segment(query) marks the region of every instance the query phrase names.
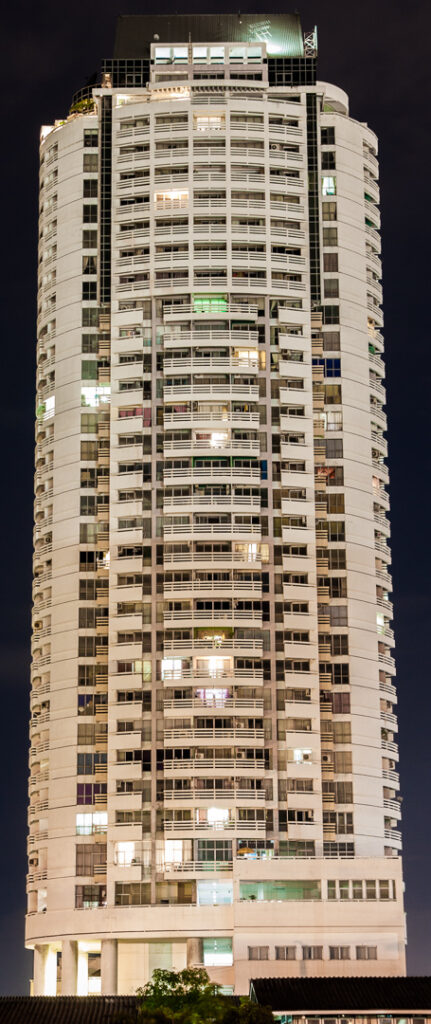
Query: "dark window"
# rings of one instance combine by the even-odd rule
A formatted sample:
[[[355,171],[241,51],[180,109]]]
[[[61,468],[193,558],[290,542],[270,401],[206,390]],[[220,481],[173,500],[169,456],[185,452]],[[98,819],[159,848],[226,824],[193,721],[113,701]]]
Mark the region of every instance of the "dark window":
[[[83,211],[83,223],[97,223],[97,204],[84,204]]]
[[[323,246],[329,247],[333,247],[338,245],[338,231],[336,227],[327,228],[323,227],[323,234],[322,236]]]
[[[334,298],[339,296],[339,282],[337,278],[325,278],[324,281],[324,298]],[[333,254],[327,254],[330,255],[335,255]]]
[[[326,201],[322,203],[322,217],[324,221],[333,221],[337,220],[337,206],[336,202],[332,201]]]
[[[336,165],[335,155],[335,151],[322,151],[321,158],[321,162],[322,170],[331,170],[335,169]]]
[[[335,145],[335,127],[333,126],[321,127],[321,145]]]
[[[91,179],[84,179],[83,186],[83,198],[97,198],[98,192],[98,182],[96,178]]]
[[[98,128],[84,129],[84,133],[83,140],[85,148],[98,146]]]

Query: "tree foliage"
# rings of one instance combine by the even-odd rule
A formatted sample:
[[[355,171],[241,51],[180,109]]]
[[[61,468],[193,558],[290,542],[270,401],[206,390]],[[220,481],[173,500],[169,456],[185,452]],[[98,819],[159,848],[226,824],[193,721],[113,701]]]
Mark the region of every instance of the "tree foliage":
[[[138,1003],[135,1014],[120,1017],[118,1024],[125,1024],[130,1021],[139,1024],[273,1024],[273,1017],[270,1007],[263,1007],[253,1002],[247,997],[242,997],[238,1000],[221,994],[217,986],[211,982],[205,968],[188,968],[178,972],[158,969],[153,972],[152,980],[137,991]]]

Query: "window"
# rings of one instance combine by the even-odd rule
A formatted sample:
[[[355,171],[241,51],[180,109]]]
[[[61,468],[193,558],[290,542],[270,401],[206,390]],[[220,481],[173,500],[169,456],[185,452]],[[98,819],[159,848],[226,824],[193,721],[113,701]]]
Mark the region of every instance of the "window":
[[[321,158],[321,162],[322,170],[331,170],[335,169],[336,165],[336,158],[335,151],[322,151]]]
[[[333,722],[333,735],[335,744],[344,744],[351,743],[351,724],[348,722]]]
[[[98,373],[98,369],[97,360],[83,360],[81,366],[81,380],[97,380]]]
[[[338,253],[323,253],[323,266],[324,272],[337,272],[339,268],[338,265]]]
[[[336,194],[336,180],[334,176],[322,176],[322,196],[331,196]]]
[[[333,247],[338,245],[338,231],[336,227],[326,228],[324,226],[322,235],[323,247]]]
[[[83,198],[97,198],[98,190],[98,182],[96,178],[90,179],[84,179],[83,184]]]
[[[107,788],[107,783],[77,783],[77,797],[76,801],[77,805],[91,805],[99,801],[106,802]]]
[[[91,148],[98,146],[98,128],[90,129],[84,129],[84,134],[83,138],[84,146],[86,148],[92,147]]]
[[[83,211],[83,223],[97,223],[97,204],[84,204]]]
[[[97,249],[97,231],[93,229],[84,229],[82,237],[82,247],[85,249],[89,248],[93,249]]]
[[[323,946],[302,946],[302,956],[303,960],[323,960]]]
[[[76,876],[90,876],[95,874],[98,868],[98,873],[101,874],[101,868],[106,867],[107,859],[107,848],[106,844],[99,843],[95,844],[85,844],[78,844],[76,848]]]
[[[96,255],[84,255],[82,259],[82,271],[83,275],[95,275],[97,272]]]
[[[83,168],[84,172],[90,172],[98,173],[98,153],[84,153],[83,158]]]
[[[347,692],[339,692],[332,695],[333,714],[350,714],[350,694]]]
[[[335,782],[335,802],[343,804],[349,804],[353,802],[353,787],[352,782]]]
[[[205,967],[218,966],[233,966],[232,938],[228,937],[222,938],[203,938],[203,962]]]
[[[347,606],[334,606],[329,607],[330,621],[331,627],[340,626],[347,626],[348,624]]]
[[[361,960],[377,960],[377,946],[356,946],[356,959]]]
[[[83,301],[97,301],[97,281],[84,281],[82,285],[82,297]]]
[[[107,814],[106,810],[101,812],[87,813],[80,813],[76,815],[76,835],[86,835],[106,833],[107,829]]]
[[[338,331],[326,331],[323,335],[323,347],[324,351],[340,351],[340,335]],[[324,259],[335,256],[337,266],[328,266],[327,270],[338,270],[338,258],[338,254],[324,253]]]
[[[337,278],[324,278],[324,298],[334,298],[339,296],[339,283]],[[332,253],[328,255],[333,255]]]
[[[75,907],[78,909],[95,909],[106,906],[106,887],[101,885],[79,885],[75,887]]]
[[[346,960],[350,959],[350,946],[329,946],[329,960]]]
[[[334,754],[334,769],[335,773],[348,774],[352,772],[352,751],[336,751]]]
[[[99,312],[97,308],[91,307],[84,307],[82,310],[82,327],[97,327],[98,325]]]
[[[327,495],[327,508],[329,514],[341,515],[345,513],[344,493],[332,493]],[[341,591],[338,595],[335,591],[330,595],[334,597],[342,596]]]
[[[327,126],[321,128],[321,145],[335,145],[335,126]]]
[[[325,443],[326,447],[326,455],[327,459],[343,459],[343,439],[327,439]]]
[[[317,900],[321,900],[321,882],[312,880],[290,880],[282,881],[240,882],[240,899],[262,901]]]
[[[275,959],[284,961],[289,960],[296,960],[296,946],[275,946]]]
[[[325,221],[333,221],[337,220],[337,206],[336,202],[330,201],[323,201],[322,204],[322,219]]]
[[[323,306],[322,311],[323,324],[339,324],[339,306]]]
[[[248,950],[248,960],[269,960],[269,946],[256,946],[250,947],[249,945]]]

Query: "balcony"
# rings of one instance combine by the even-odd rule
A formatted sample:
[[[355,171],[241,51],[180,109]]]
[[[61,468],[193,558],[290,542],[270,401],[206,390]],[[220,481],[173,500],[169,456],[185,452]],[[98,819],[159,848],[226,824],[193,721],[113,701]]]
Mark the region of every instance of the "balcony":
[[[188,595],[203,594],[210,594],[225,595],[234,597],[239,593],[250,594],[260,598],[262,591],[262,585],[261,580],[257,581],[250,581],[230,580],[224,581],[202,580],[192,580],[190,581],[164,583],[163,590],[163,595],[166,599],[171,595],[184,597]]]
[[[212,443],[211,437],[205,440],[198,440],[194,438],[190,438],[182,440],[165,440],[163,446],[163,453],[165,457],[176,455],[187,455],[194,456],[197,454],[212,456],[217,455],[224,456],[228,456],[232,453],[247,456],[251,454],[257,456],[260,452],[260,443],[258,439],[246,439],[237,441],[226,437],[226,439],[216,443]]]
[[[209,873],[221,873],[225,874],[232,871],[233,865],[233,861],[223,861],[204,861],[168,862],[167,860],[161,868],[165,876],[181,874],[189,874],[194,876],[201,873],[205,875]]]
[[[232,536],[237,537],[244,537],[247,541],[252,536],[260,539],[261,533],[261,524],[212,523],[185,523],[183,524],[165,524],[163,528],[164,538],[173,537],[219,537],[227,538]]]
[[[183,803],[187,804],[191,801],[201,807],[207,804],[211,804],[215,801],[232,802],[241,801],[247,801],[260,803],[265,802],[266,796],[264,789],[255,790],[235,788],[229,789],[221,789],[217,788],[207,789],[197,789],[179,790],[168,790],[164,792],[164,801],[168,803]]]
[[[164,821],[164,830],[165,834],[171,832],[200,835],[202,832],[220,834],[243,832],[247,834],[266,833],[266,824],[264,820],[260,821],[239,821],[234,819],[232,820],[214,823],[213,822],[179,821]]]
[[[191,758],[187,760],[171,760],[164,758],[164,775],[185,776],[196,775],[200,778],[207,771],[214,772],[218,775],[222,775],[228,770],[234,770],[248,776],[257,774],[262,777],[268,770],[265,765],[264,759],[233,757],[225,757],[219,758],[211,756],[207,757]]]
[[[264,732],[263,728],[212,728],[203,728],[164,729],[164,741],[165,745],[174,743],[183,742],[184,740],[215,743],[219,742],[223,744],[227,739],[236,744],[247,743],[263,743],[264,739]]]
[[[219,318],[224,320],[230,318],[256,321],[258,310],[257,306],[245,303],[230,303],[223,299],[217,303],[215,296],[214,300],[210,299],[201,299],[201,309],[198,298],[193,305],[187,304],[176,304],[172,305],[166,304],[163,311],[165,323],[170,323],[184,319],[188,320],[197,318],[202,319],[206,318],[212,321]]]
[[[259,397],[259,390],[257,386],[250,386],[246,384],[199,384],[198,382],[179,386],[165,385],[163,395],[165,404],[173,401],[184,402],[196,401],[200,398],[210,401],[213,397],[218,400],[230,401],[235,399],[253,402],[257,402]]]
[[[190,358],[172,359],[166,358],[164,365],[164,375],[166,376],[172,373],[193,373],[197,374],[242,373],[248,376],[259,372],[259,368],[256,349],[256,360],[233,357],[217,358],[218,357],[198,358],[191,356]],[[196,336],[194,336],[195,345],[201,344],[200,340],[196,343]]]
[[[163,648],[165,654],[192,654],[203,652],[217,653],[221,655],[226,654],[232,654],[248,652],[261,656],[263,649],[263,640],[259,638],[241,639],[229,637],[225,638],[210,636],[207,638],[194,638],[178,640],[164,639]]]
[[[245,716],[257,713],[263,716],[263,699],[233,698],[220,698],[210,699],[189,698],[166,700],[163,701],[163,707],[165,715],[169,718],[169,711],[174,717],[179,714],[184,714],[188,711],[202,713],[209,711],[230,711],[240,713]],[[217,681],[205,676],[207,686],[209,682],[215,683]],[[194,682],[199,681],[195,677]]]
[[[256,481],[260,481],[260,469],[257,465],[249,467],[240,467],[227,465],[222,467],[192,466],[180,468],[165,466],[163,476],[165,485],[169,482],[191,483],[199,479],[203,481],[208,482],[215,480],[229,483],[231,485],[237,482]]]

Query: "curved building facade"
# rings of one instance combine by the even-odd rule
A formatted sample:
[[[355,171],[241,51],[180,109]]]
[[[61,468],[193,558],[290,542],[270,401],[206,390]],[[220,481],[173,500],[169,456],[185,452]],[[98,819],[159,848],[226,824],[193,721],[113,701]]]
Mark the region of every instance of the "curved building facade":
[[[203,964],[226,991],[247,992],[250,978],[264,975],[403,974],[405,942],[396,730],[385,426],[377,142],[372,130],[351,118],[343,91],[315,80],[315,37],[302,35],[296,16],[274,17],[123,18],[115,58],[105,63],[100,82],[80,93],[67,119],[42,129],[36,432],[34,592],[27,944],[35,950],[35,994],[132,993],[158,967]]]

